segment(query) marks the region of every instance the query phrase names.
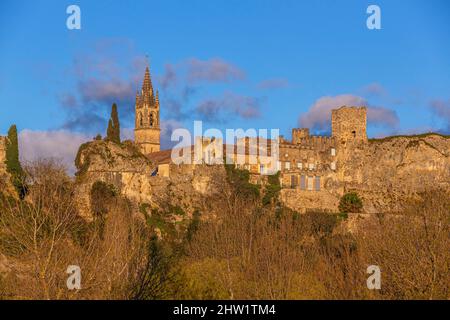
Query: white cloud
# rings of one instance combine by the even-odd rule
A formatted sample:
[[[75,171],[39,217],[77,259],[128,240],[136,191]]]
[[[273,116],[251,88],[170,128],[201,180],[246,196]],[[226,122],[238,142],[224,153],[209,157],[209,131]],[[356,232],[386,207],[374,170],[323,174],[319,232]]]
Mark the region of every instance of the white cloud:
[[[430,108],[432,112],[439,120],[443,122],[446,127],[446,128],[441,131],[443,131],[447,133],[450,133],[450,99],[446,101],[444,100],[433,100],[430,104]]]
[[[361,97],[349,94],[344,94],[344,95],[320,97],[310,108],[307,112],[303,114],[299,117],[298,124],[302,127],[307,127],[319,132],[330,132],[331,110],[344,106],[366,106],[368,109],[367,113],[368,123],[372,125],[389,127],[393,128],[397,128],[399,121],[398,117],[395,111],[382,107],[370,105],[367,100]]]
[[[69,173],[72,174],[76,171],[74,164],[74,160],[79,147],[83,143],[92,139],[92,137],[85,135],[64,130],[44,131],[36,131],[25,129],[19,133],[19,145],[21,161],[33,161],[42,158],[54,158],[58,160],[67,167]]]

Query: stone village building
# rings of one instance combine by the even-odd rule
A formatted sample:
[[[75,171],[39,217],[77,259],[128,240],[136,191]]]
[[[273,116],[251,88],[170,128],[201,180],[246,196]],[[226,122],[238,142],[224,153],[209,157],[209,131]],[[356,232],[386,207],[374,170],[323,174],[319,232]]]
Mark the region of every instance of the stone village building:
[[[277,156],[278,160],[272,162],[269,142],[262,148],[267,147],[265,156],[261,156],[256,151],[256,157],[250,162],[249,149],[251,144],[258,146],[259,138],[246,138],[238,142],[232,149],[232,154],[227,153],[226,145],[220,140],[208,137],[196,137],[191,152],[201,154],[201,164],[211,164],[210,159],[215,157],[215,149],[223,147],[223,153],[237,163],[237,157],[241,155],[245,157],[244,163],[240,162],[237,166],[248,170],[254,175],[264,174],[269,169],[277,168],[272,172],[281,171],[281,185],[286,188],[297,188],[301,190],[318,191],[327,187],[328,179],[336,179],[338,166],[337,153],[339,149],[339,143],[367,143],[366,126],[366,107],[342,107],[332,111],[332,136],[310,136],[308,128],[296,128],[292,130],[292,140],[288,141],[281,136],[278,141],[279,152]],[[160,108],[158,94],[153,88],[148,66],[145,73],[141,92],[136,94],[135,115],[135,142],[139,147],[142,153],[158,164],[158,174],[166,177],[170,176],[171,150],[160,151]],[[243,144],[245,148],[243,152],[238,150],[239,143]],[[263,161],[263,157],[269,158]]]
[[[88,207],[91,184],[100,179],[112,183],[125,195],[141,203],[152,203],[167,193],[167,188],[180,188],[175,192],[185,192],[179,197],[188,207],[194,194],[202,195],[220,192],[220,185],[224,181],[216,177],[223,176],[223,166],[212,165],[210,160],[224,155],[238,167],[249,170],[253,183],[264,183],[267,173],[280,171],[280,182],[282,186],[280,200],[289,207],[300,212],[314,211],[318,210],[336,212],[340,198],[345,192],[356,190],[363,199],[365,212],[396,212],[402,209],[400,203],[414,193],[435,188],[450,191],[450,136],[432,133],[409,136],[395,136],[378,139],[368,139],[366,131],[368,110],[364,107],[341,107],[331,112],[331,136],[313,136],[307,128],[292,129],[292,139],[288,141],[281,136],[277,141],[246,137],[237,140],[235,146],[226,145],[221,140],[208,137],[195,137],[195,144],[184,150],[160,150],[160,106],[158,92],[153,89],[149,69],[146,68],[141,91],[136,94],[135,115],[135,144],[145,156],[136,156],[120,146],[95,140],[80,155],[80,165],[85,168],[83,183],[78,185],[78,190]],[[179,165],[172,162],[172,152],[190,153],[196,161],[188,165]],[[0,137],[0,173],[5,171],[5,157],[6,137]],[[111,155],[112,158],[102,159],[101,154]],[[256,155],[251,151],[253,145],[257,146]],[[217,150],[222,150],[221,156]]]
[[[220,140],[208,137],[195,137],[195,143],[188,150],[195,159],[195,153],[200,154],[201,162],[182,166],[193,169],[199,163],[208,165],[219,149],[240,168],[250,170],[252,182],[261,183],[264,179],[264,173],[280,171],[280,182],[282,186],[281,198],[288,206],[303,212],[313,210],[335,211],[341,196],[347,191],[356,190],[365,200],[365,207],[368,212],[376,212],[382,210],[396,210],[398,199],[410,193],[432,187],[439,187],[450,191],[450,137],[432,133],[413,136],[397,136],[380,139],[368,139],[366,130],[367,126],[367,108],[363,106],[343,106],[331,111],[331,136],[311,136],[308,128],[296,128],[292,130],[292,137],[290,141],[280,136],[278,140],[278,154],[274,162],[270,143],[261,146],[253,142],[257,146],[256,157],[250,156],[251,142],[260,138],[246,138],[236,141],[246,146],[243,151],[235,145],[230,148]],[[147,67],[141,92],[136,98],[136,117],[135,142],[141,150],[158,168],[157,176],[170,178],[172,172],[180,172],[180,166],[173,163],[171,159],[172,150],[160,150],[159,104],[158,93],[153,90],[149,72]],[[261,148],[267,149],[260,153]]]

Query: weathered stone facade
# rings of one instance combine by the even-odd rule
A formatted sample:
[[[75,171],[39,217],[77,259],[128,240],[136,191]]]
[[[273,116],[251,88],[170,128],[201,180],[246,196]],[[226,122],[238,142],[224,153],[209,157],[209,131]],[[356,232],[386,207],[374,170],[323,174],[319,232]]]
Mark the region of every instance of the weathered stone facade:
[[[165,160],[170,159],[170,151],[153,152],[149,158],[134,150],[132,145],[119,145],[112,142],[102,141],[93,141],[81,150],[79,157],[79,167],[84,168],[78,175],[77,190],[78,207],[81,213],[85,218],[90,219],[90,200],[89,195],[93,184],[97,181],[102,181],[112,185],[135,204],[147,204],[154,208],[161,208],[168,204],[182,208],[186,213],[190,214],[196,209],[208,210],[214,203],[205,201],[205,198],[221,192],[222,185],[226,180],[224,166],[192,165],[175,165]],[[152,161],[152,157],[158,161]],[[170,169],[170,178],[168,174]]]
[[[181,153],[189,156],[190,163],[178,165],[173,163],[171,154],[182,150],[159,150],[160,134],[158,93],[154,95],[149,72],[147,67],[141,94],[136,96],[136,117],[135,142],[142,153],[134,154],[131,149],[104,142],[93,142],[85,156],[90,157],[88,162],[81,156],[81,160],[89,164],[82,186],[82,194],[87,195],[93,182],[101,180],[114,184],[122,193],[137,203],[147,203],[156,207],[165,202],[175,203],[187,210],[204,205],[204,196],[209,197],[220,191],[226,181],[223,164],[215,165],[210,161],[217,158],[232,160],[238,168],[249,170],[253,183],[264,183],[264,176],[270,172],[280,171],[280,182],[282,187],[280,198],[285,205],[300,212],[315,211],[337,212],[340,197],[349,191],[357,191],[364,201],[364,211],[368,213],[398,211],[402,209],[402,201],[413,193],[426,189],[439,188],[450,190],[450,137],[437,134],[391,137],[380,139],[368,139],[366,131],[367,121],[367,107],[342,107],[331,112],[331,136],[311,136],[308,128],[296,128],[292,130],[292,141],[280,137],[275,143],[277,152],[275,159],[272,141],[265,139],[265,147],[259,146],[260,138],[241,138],[231,149],[220,140],[197,136],[195,145],[184,149]],[[244,151],[238,148],[239,144],[244,145]],[[217,157],[218,150],[224,151]],[[256,147],[256,153],[250,151]]]
[[[332,136],[336,138],[340,142],[351,142],[362,143],[367,141],[367,135],[366,131],[367,123],[367,107],[342,107],[338,109],[332,110],[332,117],[331,121],[332,125]]]
[[[154,92],[151,80],[149,68],[147,66],[145,73],[144,79],[141,92],[136,94],[135,113],[135,142],[139,147],[143,154],[149,154],[160,150],[160,113],[159,96],[158,91]]]
[[[366,128],[366,107],[342,107],[332,111],[332,137],[307,137],[304,130],[300,138],[297,132],[294,128],[292,143],[285,140],[280,143],[280,158],[281,180],[283,188],[281,195],[284,202],[294,209],[304,212],[310,210],[336,211],[341,196],[347,191],[356,191],[363,197],[365,212],[385,212],[402,210],[402,201],[413,193],[428,189],[439,188],[450,191],[450,137],[437,134],[428,134],[413,136],[388,137],[383,139],[367,139]]]

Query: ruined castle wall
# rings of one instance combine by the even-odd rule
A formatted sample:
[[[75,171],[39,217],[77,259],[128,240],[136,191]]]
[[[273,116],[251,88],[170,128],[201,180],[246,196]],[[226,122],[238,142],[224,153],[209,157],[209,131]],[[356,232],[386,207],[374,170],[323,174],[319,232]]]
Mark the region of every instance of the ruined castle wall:
[[[304,139],[309,137],[309,129],[307,128],[296,128],[292,129],[292,143],[295,144],[299,144],[301,139]]]
[[[333,137],[325,136],[309,136],[305,137],[297,137],[294,141],[296,142],[291,144],[285,144],[287,145],[291,145],[292,147],[309,148],[313,148],[317,150],[322,151],[328,148],[335,146],[336,142],[336,141]]]
[[[335,213],[339,203],[339,196],[332,193],[327,190],[317,191],[319,192],[311,191],[307,191],[296,189],[282,189],[280,195],[280,200],[288,207],[300,213],[315,212],[326,212]]]
[[[290,207],[301,212],[314,209],[338,210],[337,206],[341,196],[350,191],[357,191],[364,201],[364,210],[369,213],[384,212],[398,212],[404,208],[405,201],[415,193],[436,188],[450,190],[450,138],[437,135],[429,135],[421,137],[394,137],[361,143],[338,145],[335,156],[322,154],[313,150],[292,155],[298,157],[301,153],[305,157],[318,157],[322,162],[312,170],[303,166],[301,170],[297,168],[282,171],[281,180],[283,186],[282,195],[283,202]],[[320,190],[315,190],[315,184],[312,190],[302,190],[300,186],[301,176],[314,178],[320,177]],[[335,171],[325,164],[335,162]]]
[[[299,169],[308,169],[312,164],[315,170],[320,170],[331,167],[331,163],[335,161],[336,150],[333,138],[327,137],[310,137],[307,144],[294,145],[290,144],[281,144],[280,146],[279,159],[281,163],[281,171]],[[289,169],[285,166],[288,161],[289,163]]]
[[[366,107],[342,107],[338,109],[332,110],[332,136],[336,138],[340,142],[367,142],[367,135],[366,131],[367,123],[367,111]]]

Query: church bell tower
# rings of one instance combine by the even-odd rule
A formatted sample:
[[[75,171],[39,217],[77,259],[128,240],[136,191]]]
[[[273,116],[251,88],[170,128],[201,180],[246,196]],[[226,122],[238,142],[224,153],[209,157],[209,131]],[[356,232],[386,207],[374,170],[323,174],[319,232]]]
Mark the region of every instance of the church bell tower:
[[[149,67],[147,65],[145,72],[144,79],[141,91],[136,93],[135,114],[135,142],[138,146],[143,154],[147,154],[161,150],[160,149],[160,109],[158,91],[154,92],[150,75]]]

